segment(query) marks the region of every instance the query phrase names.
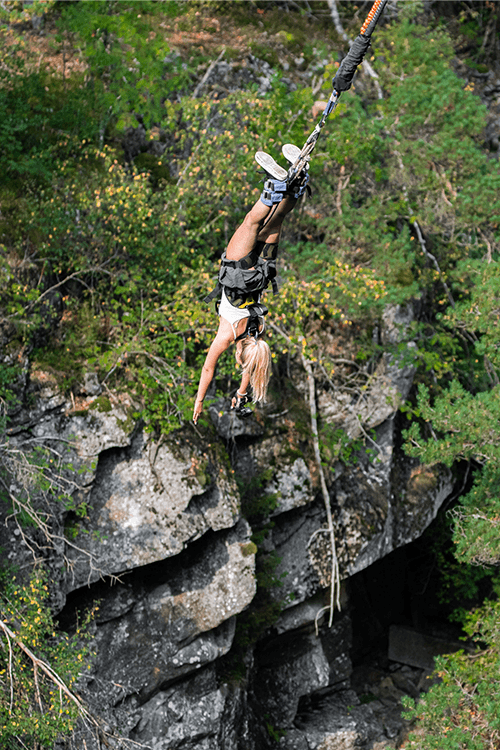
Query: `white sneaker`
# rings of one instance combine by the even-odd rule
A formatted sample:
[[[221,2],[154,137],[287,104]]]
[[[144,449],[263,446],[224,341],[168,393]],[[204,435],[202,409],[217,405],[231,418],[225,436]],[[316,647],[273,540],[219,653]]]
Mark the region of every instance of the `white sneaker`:
[[[285,158],[292,164],[296,162],[301,152],[301,149],[293,144],[289,143],[283,145],[282,149],[282,153]]]
[[[276,180],[283,182],[287,180],[287,171],[277,164],[272,156],[262,151],[258,151],[255,155],[255,159],[259,165],[264,169],[269,176]]]

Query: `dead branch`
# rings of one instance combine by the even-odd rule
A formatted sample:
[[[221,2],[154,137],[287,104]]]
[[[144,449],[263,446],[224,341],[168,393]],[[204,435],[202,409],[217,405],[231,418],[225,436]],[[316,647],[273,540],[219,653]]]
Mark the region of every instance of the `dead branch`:
[[[22,539],[33,555],[36,560],[36,554],[22,527],[17,518],[19,512],[25,513],[34,524],[36,528],[40,529],[48,545],[52,547],[57,543],[61,542],[87,558],[89,566],[89,583],[92,572],[96,573],[103,580],[105,576],[109,576],[113,582],[120,582],[119,576],[105,572],[94,564],[94,557],[92,553],[80,547],[69,539],[54,532],[50,528],[46,519],[41,513],[34,509],[29,500],[25,502],[12,493],[1,474],[0,475],[0,484],[4,489],[11,501],[14,511],[12,515],[14,518]],[[65,553],[63,559],[68,568],[72,567]],[[24,488],[29,497],[29,487],[25,484]],[[41,549],[39,544],[33,542],[38,549]],[[5,522],[7,522],[11,516],[8,516]]]
[[[492,247],[491,243],[483,232],[479,229],[479,233],[485,243],[487,247],[487,252],[485,256],[486,261],[489,265],[492,261]]]
[[[196,99],[208,78],[215,67],[225,54],[226,47],[224,46],[216,60],[212,61],[212,62],[207,69],[203,77],[200,82],[196,86],[192,95],[192,98]]]
[[[75,278],[83,285],[89,288],[87,284],[82,279],[78,278],[82,273],[82,271],[76,271],[46,290],[36,299],[23,308],[23,312],[27,312],[40,302],[49,294],[70,280]],[[111,275],[111,272],[104,268],[104,265],[100,265],[85,270],[84,272],[87,273],[102,272]],[[15,318],[16,314],[12,314],[5,319]]]
[[[350,179],[350,174],[344,179],[345,171],[345,165],[341,165],[340,172],[337,189],[336,205],[339,215],[342,215],[342,208],[341,204],[342,196],[342,191],[348,186]]]
[[[97,724],[80,701],[59,676],[47,663],[37,657],[23,642],[14,631],[11,630],[4,621],[0,620],[0,628],[8,638],[10,638],[28,657],[32,663],[34,668],[39,669],[67,696],[67,698],[75,704],[81,716],[85,718],[94,724]]]
[[[318,634],[317,622],[322,613],[329,610],[329,628],[332,624],[335,605],[340,611],[340,581],[338,561],[336,550],[334,531],[330,500],[322,465],[321,460],[317,420],[316,397],[315,381],[310,360],[307,359],[301,351],[301,360],[307,375],[309,390],[309,402],[311,426],[315,459],[319,475],[322,495],[326,512],[328,526],[327,530],[330,540],[332,558],[330,592],[330,604],[319,611],[315,618],[316,631]],[[290,343],[295,346],[289,336],[274,323],[269,322],[270,326]],[[311,538],[315,537],[316,531]]]
[[[315,381],[310,360],[308,360],[302,353],[302,363],[307,374],[309,389],[309,401],[311,428],[313,436],[313,445],[316,462],[320,480],[320,484],[326,512],[331,549],[332,558],[330,592],[330,605],[319,612],[329,610],[329,628],[332,625],[335,606],[340,610],[340,581],[338,561],[336,550],[334,531],[330,500],[322,465],[321,460],[317,419]],[[315,619],[317,625],[318,614]]]

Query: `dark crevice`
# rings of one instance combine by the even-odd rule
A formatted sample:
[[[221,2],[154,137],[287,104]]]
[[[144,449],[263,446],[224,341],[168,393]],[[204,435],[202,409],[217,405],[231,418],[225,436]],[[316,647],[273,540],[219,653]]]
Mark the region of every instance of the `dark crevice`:
[[[194,495],[189,502],[185,512],[192,515],[204,515],[209,509],[217,507],[220,499],[220,491],[216,484],[211,486],[204,492],[198,495]]]
[[[102,614],[102,623],[122,616],[125,612],[134,607],[151,592],[160,586],[168,585],[170,593],[174,596],[189,591],[203,589],[210,583],[218,570],[228,563],[229,557],[225,541],[234,529],[218,531],[209,531],[178,554],[172,557],[120,573],[120,582],[116,583],[112,577],[107,577],[89,585],[75,590],[68,594],[65,607],[57,616],[61,627],[66,630],[72,630],[75,626],[77,613],[91,608],[94,602],[99,601]],[[133,602],[129,607],[126,601],[133,597]],[[116,615],[111,614],[116,607]],[[100,622],[99,612],[96,621]],[[120,599],[125,603],[121,604]]]

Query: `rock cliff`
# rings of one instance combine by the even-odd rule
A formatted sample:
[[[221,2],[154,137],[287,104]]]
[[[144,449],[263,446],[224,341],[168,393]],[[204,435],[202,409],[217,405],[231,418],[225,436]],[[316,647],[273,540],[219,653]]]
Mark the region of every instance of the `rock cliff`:
[[[71,483],[72,506],[51,507],[52,550],[42,553],[52,574],[52,602],[63,623],[70,627],[74,611],[98,599],[100,603],[94,626],[94,659],[79,688],[91,706],[125,737],[155,750],[186,748],[259,750],[279,741],[286,748],[358,748],[393,739],[371,705],[361,705],[349,686],[352,671],[348,583],[351,576],[423,533],[452,487],[451,473],[441,467],[423,468],[402,453],[396,411],[412,385],[413,369],[384,355],[361,399],[349,400],[342,394],[319,394],[320,418],[363,440],[349,462],[337,462],[327,478],[343,586],[343,610],[335,614],[332,628],[318,612],[326,604],[332,564],[327,534],[316,533],[326,527],[325,507],[319,493],[317,469],[308,451],[289,450],[287,415],[272,415],[272,406],[246,421],[238,420],[223,399],[209,407],[214,429],[204,436],[190,426],[165,438],[155,438],[130,418],[127,398],[100,394],[100,385],[86,378],[81,405],[66,401],[43,373],[32,373],[26,384],[32,407],[14,415],[10,432],[11,446],[46,445],[61,456],[60,473]],[[6,520],[1,539],[12,563],[26,566],[28,553],[11,518]],[[409,308],[387,310],[384,335],[388,341],[412,317]],[[257,591],[256,552],[268,574],[259,580],[260,599]],[[81,728],[88,749],[96,747],[91,735]],[[299,395],[307,391],[299,376],[296,385]],[[240,498],[247,498],[244,515]]]

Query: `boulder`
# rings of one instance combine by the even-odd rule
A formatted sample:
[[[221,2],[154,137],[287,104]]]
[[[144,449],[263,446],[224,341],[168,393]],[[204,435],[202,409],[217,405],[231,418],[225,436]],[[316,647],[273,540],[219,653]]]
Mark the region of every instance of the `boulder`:
[[[256,420],[256,414],[243,419],[238,416],[235,411],[230,409],[230,400],[224,399],[219,399],[208,408],[210,417],[216,429],[218,435],[227,441],[233,441],[237,438],[248,437],[261,437],[264,433],[264,426]]]
[[[380,727],[369,704],[361,705],[358,697],[353,690],[345,690],[319,699],[313,714],[297,717],[296,724],[307,741],[306,747],[312,750],[357,750],[370,747],[373,741],[380,736]]]

